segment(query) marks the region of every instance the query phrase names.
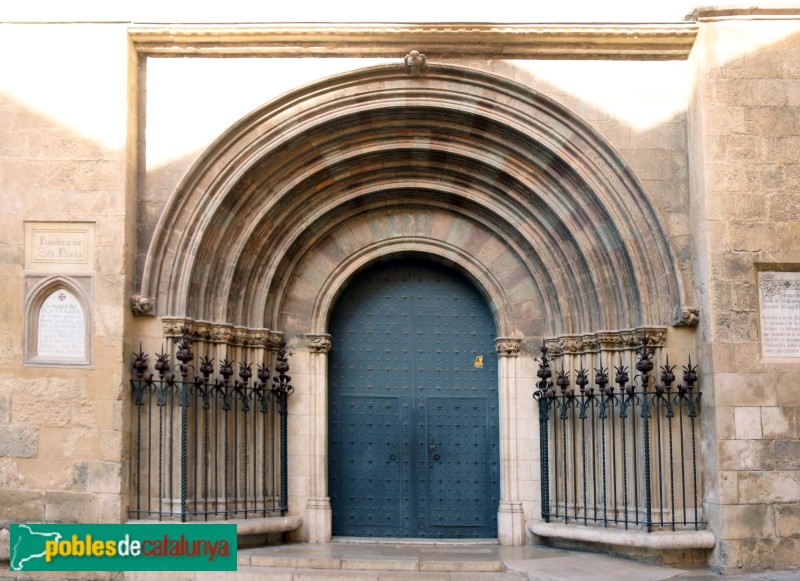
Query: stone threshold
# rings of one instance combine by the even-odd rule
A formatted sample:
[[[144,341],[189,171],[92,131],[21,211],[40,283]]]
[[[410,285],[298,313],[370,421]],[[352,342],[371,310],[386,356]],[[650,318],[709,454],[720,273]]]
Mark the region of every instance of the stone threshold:
[[[529,521],[527,527],[536,536],[574,541],[659,550],[713,549],[716,544],[716,538],[713,532],[708,530],[666,531],[647,532],[640,530],[625,530],[612,528],[583,526],[574,524],[548,523],[541,521]]]
[[[409,545],[435,546],[452,547],[489,545],[499,545],[499,540],[490,538],[488,539],[441,539],[419,538],[363,537],[333,537],[330,542],[332,544],[363,544],[367,545],[372,544]]]

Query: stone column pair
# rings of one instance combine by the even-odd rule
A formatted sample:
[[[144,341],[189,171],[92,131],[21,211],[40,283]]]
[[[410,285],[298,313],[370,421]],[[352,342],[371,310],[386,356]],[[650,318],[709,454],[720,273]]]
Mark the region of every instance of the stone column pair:
[[[513,338],[497,338],[496,343],[499,360],[500,447],[501,461],[501,500],[498,513],[498,538],[502,545],[522,545],[525,538],[525,521],[520,494],[517,467],[518,462],[516,405],[518,368],[517,357],[520,351],[521,340]],[[328,407],[327,355],[332,346],[329,334],[306,335],[310,354],[311,436],[310,496],[307,501],[305,525],[308,543],[328,543],[332,536],[332,513],[330,499],[327,495],[328,473],[327,445],[328,441],[327,411]]]

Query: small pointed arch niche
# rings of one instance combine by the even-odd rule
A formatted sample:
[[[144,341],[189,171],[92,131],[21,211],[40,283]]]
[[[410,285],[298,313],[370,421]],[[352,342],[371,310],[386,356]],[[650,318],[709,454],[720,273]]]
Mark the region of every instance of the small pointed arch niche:
[[[65,277],[57,276],[38,279],[27,279],[26,290],[24,346],[25,364],[35,366],[69,366],[88,367],[92,365],[92,312],[90,307],[91,277]]]

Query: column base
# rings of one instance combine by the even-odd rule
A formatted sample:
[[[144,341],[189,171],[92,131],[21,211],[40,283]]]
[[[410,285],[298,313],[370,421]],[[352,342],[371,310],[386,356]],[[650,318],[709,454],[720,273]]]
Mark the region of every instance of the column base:
[[[305,521],[307,542],[312,543],[329,543],[332,537],[332,511],[329,497],[323,497],[321,498],[308,498],[306,506],[306,516]]]
[[[498,539],[501,545],[514,545],[516,546],[525,544],[526,538],[526,527],[524,511],[520,502],[501,502],[498,513]]]

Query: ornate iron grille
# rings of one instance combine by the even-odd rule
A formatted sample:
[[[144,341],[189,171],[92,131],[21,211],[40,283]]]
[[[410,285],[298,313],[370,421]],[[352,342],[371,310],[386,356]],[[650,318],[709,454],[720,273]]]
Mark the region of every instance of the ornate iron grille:
[[[238,364],[223,358],[217,365],[208,355],[200,358],[198,368],[193,365],[192,341],[184,325],[182,337],[176,340],[175,358],[180,362],[173,367],[170,355],[163,352],[155,355],[154,373],[149,370],[148,355],[141,351],[134,354],[131,387],[133,402],[133,445],[131,459],[131,500],[129,515],[133,518],[178,518],[182,521],[264,517],[276,514],[285,515],[288,508],[287,479],[287,398],[293,391],[285,342],[281,342],[275,357],[275,375],[270,386],[270,367],[266,361],[256,367],[256,381],[251,382],[254,365],[246,360]],[[239,379],[231,381],[237,367]]]
[[[594,386],[590,385],[589,371],[581,366],[571,378],[571,372],[563,369],[556,373],[555,387],[548,348],[543,346],[537,374],[539,378],[534,396],[539,405],[540,452],[542,517],[546,522],[563,519],[565,524],[642,527],[649,532],[655,529],[700,528],[704,525],[698,502],[697,420],[700,409],[700,394],[696,386],[697,374],[690,358],[683,370],[683,382],[674,388],[674,367],[667,362],[661,366],[660,383],[651,384],[654,350],[645,337],[636,352],[635,366],[638,373],[631,383],[627,365],[616,366],[613,384],[609,379],[609,370],[602,365],[603,354],[598,354],[599,367],[594,370]]]

